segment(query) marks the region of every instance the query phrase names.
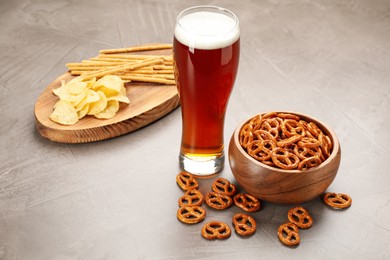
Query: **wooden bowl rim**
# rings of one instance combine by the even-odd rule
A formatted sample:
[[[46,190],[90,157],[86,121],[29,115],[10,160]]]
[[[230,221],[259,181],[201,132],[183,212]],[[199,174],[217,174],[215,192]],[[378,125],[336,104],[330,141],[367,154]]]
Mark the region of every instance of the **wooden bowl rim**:
[[[274,111],[277,113],[288,113],[296,115],[305,120],[314,122],[320,129],[329,135],[333,143],[333,147],[331,155],[323,162],[319,166],[313,167],[307,170],[287,170],[270,166],[260,162],[249,155],[242,147],[239,142],[238,136],[240,131],[244,124],[248,122],[257,115],[262,115],[268,112],[257,113],[241,123],[235,130],[233,134],[234,144],[239,152],[246,158],[260,167],[263,167],[271,171],[277,172],[285,174],[312,174],[321,168],[325,167],[328,164],[333,161],[339,152],[340,146],[337,136],[333,130],[325,123],[321,121],[314,117],[302,113],[290,111]]]

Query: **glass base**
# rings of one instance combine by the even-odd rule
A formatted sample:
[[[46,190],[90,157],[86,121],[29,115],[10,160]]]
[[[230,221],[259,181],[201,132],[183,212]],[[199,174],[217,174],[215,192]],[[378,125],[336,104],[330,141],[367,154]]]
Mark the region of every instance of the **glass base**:
[[[222,170],[224,166],[224,154],[221,155],[223,156],[217,157],[208,157],[190,158],[180,153],[179,157],[179,161],[181,169],[194,175],[200,177],[210,177],[210,176],[215,174]]]

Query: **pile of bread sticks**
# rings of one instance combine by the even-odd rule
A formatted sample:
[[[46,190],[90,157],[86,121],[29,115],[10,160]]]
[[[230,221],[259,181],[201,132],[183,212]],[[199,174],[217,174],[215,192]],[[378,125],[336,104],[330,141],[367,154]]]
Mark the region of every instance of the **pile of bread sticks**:
[[[143,51],[167,50],[172,49],[172,44],[152,44],[150,45],[134,46],[134,47],[115,49],[108,49],[100,50],[98,56],[80,62],[72,63],[66,63],[66,65],[71,74],[75,76],[81,76],[84,80],[88,80],[94,78],[98,79],[107,75],[118,75],[122,80],[127,81],[156,83],[174,85],[175,81],[173,69],[173,58],[172,54],[166,55],[142,54]]]

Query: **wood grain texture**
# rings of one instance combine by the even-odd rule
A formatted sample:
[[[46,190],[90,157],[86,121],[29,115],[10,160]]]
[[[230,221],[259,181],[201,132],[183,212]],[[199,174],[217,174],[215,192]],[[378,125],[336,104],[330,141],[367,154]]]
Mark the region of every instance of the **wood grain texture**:
[[[294,113],[307,122],[313,122],[327,135],[331,138],[334,146],[331,155],[319,166],[304,171],[296,170],[285,170],[265,165],[256,160],[247,154],[241,146],[239,140],[239,131],[246,122],[237,127],[232,136],[229,145],[229,161],[232,172],[235,178],[241,186],[249,193],[262,200],[274,203],[287,204],[293,204],[306,202],[312,200],[323,193],[331,184],[335,178],[341,161],[341,148],[337,137],[333,130],[320,121],[306,115]]]
[[[55,123],[49,117],[53,110],[54,104],[58,101],[58,97],[53,94],[52,90],[61,86],[61,80],[68,81],[74,77],[68,73],[65,73],[52,82],[43,92],[39,97],[35,105],[35,117],[36,127],[39,133],[44,137],[52,141],[64,143],[81,143],[97,141],[115,137],[132,132],[151,123],[167,114],[179,106],[179,99],[176,85],[164,85],[149,83],[136,83],[134,82],[126,83],[127,95],[131,104],[120,104],[120,108],[115,117],[110,119],[99,119],[92,116],[86,116],[73,125],[67,126]],[[168,51],[161,51],[147,52],[150,53],[167,54]]]

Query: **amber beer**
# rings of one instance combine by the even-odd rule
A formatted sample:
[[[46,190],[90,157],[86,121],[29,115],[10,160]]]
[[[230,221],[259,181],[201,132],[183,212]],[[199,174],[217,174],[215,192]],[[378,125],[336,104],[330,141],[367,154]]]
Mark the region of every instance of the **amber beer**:
[[[175,75],[180,98],[182,117],[182,137],[179,161],[182,169],[197,175],[206,175],[213,174],[221,170],[224,164],[224,134],[223,136],[225,114],[228,102],[236,77],[239,60],[240,46],[238,20],[234,14],[223,8],[206,6],[190,8],[184,11],[179,15],[175,30],[174,45]]]

